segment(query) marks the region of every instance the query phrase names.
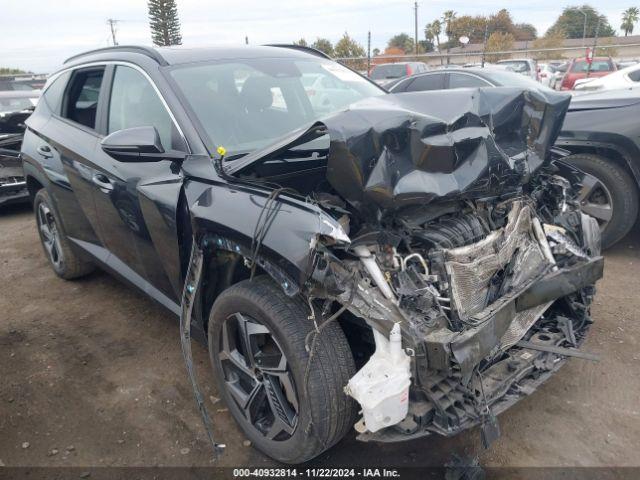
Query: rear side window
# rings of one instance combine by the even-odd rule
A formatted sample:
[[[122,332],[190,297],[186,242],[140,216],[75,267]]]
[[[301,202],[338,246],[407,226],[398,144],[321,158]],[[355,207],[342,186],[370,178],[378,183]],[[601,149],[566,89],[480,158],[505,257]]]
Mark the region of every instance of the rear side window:
[[[77,123],[92,129],[95,129],[98,101],[104,73],[104,68],[99,69],[76,71],[73,76],[66,92],[63,108],[62,116]]]
[[[185,150],[185,146],[167,110],[153,87],[146,77],[132,67],[118,66],[115,71],[109,104],[108,125],[108,134],[116,131],[134,127],[151,126],[155,127],[159,134],[164,149]]]
[[[48,86],[42,96],[46,103],[53,113],[59,114],[60,112],[63,96],[71,73],[69,71],[61,74]]]
[[[628,74],[629,78],[634,82],[640,82],[640,69],[638,69]]]
[[[450,89],[463,88],[474,88],[492,86],[484,80],[474,76],[462,74],[450,73],[449,87]]]
[[[444,74],[430,74],[428,75],[424,75],[417,77],[408,85],[404,91],[420,91],[439,90],[444,89]]]

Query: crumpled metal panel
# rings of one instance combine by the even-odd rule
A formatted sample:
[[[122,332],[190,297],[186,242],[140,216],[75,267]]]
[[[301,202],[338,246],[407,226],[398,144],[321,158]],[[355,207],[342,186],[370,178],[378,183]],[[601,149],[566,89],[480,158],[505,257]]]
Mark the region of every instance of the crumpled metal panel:
[[[506,267],[513,260],[514,264],[512,288],[516,290],[550,267],[550,263],[545,257],[541,247],[533,231],[532,221],[534,217],[531,206],[520,201],[515,201],[512,207],[505,227],[494,231],[478,243],[444,251],[445,259],[445,267],[450,278],[452,302],[461,320],[465,321],[491,307],[486,301],[491,281],[495,274]]]
[[[408,204],[425,203],[446,197],[471,198],[514,190],[544,163],[549,149],[557,136],[571,97],[553,92],[530,91],[512,88],[491,88],[409,93],[371,98],[352,105],[348,110],[322,120],[330,137],[327,178],[336,191],[361,211],[372,213],[379,209],[397,208]]]

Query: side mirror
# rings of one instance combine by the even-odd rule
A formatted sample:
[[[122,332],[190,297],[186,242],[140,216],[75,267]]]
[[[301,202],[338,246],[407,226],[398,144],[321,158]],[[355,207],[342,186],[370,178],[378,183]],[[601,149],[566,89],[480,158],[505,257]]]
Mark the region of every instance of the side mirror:
[[[101,143],[102,150],[110,156],[115,159],[122,162],[152,162],[164,160],[184,160],[185,154],[178,152],[165,152],[160,139],[157,129],[152,126],[145,126],[143,127],[134,127],[121,130],[114,132],[103,139]]]

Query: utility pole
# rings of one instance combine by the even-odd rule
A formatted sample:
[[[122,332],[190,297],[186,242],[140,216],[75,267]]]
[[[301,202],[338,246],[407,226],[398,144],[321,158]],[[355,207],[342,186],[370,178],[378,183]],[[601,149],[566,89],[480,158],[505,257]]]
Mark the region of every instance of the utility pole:
[[[599,32],[600,22],[600,18],[598,18],[598,21],[596,27],[593,45],[592,55],[592,59],[596,57],[597,49],[597,43]],[[590,77],[590,73],[592,64],[592,60],[591,62],[588,62],[588,66],[586,76],[588,78]]]
[[[371,69],[371,35],[370,31],[368,31],[367,44],[367,78],[369,75],[369,73]]]
[[[414,40],[414,49],[416,56],[418,53],[418,4],[416,0],[414,3],[414,21],[415,25]]]
[[[485,60],[486,46],[488,38],[488,28],[489,24],[487,20],[485,27],[485,30],[483,42],[483,47],[481,63],[481,67],[484,68],[485,64]]]
[[[115,19],[110,18],[106,20],[108,25],[109,25],[111,33],[113,45],[116,46],[118,45],[116,38],[116,24],[120,21]]]
[[[586,32],[587,24],[587,13],[581,9],[576,10],[578,11],[584,15],[583,31],[582,46],[583,48],[585,45]]]

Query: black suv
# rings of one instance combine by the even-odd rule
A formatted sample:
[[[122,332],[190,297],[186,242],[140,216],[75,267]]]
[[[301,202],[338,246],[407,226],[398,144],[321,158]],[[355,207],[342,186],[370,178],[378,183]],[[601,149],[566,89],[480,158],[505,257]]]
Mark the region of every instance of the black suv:
[[[118,46],[73,57],[49,79],[37,108],[28,120],[22,150],[24,169],[44,250],[55,272],[64,279],[78,278],[98,266],[118,275],[180,316],[188,371],[192,372],[187,342],[190,330],[207,340],[216,381],[231,412],[255,447],[283,462],[304,462],[337,443],[356,421],[357,399],[363,416],[355,425],[363,440],[396,441],[436,433],[449,436],[480,423],[487,439],[495,435],[495,416],[548,378],[583,341],[592,321],[588,313],[596,281],[602,274],[597,221],[584,214],[566,177],[581,179],[580,172],[551,158],[551,149],[569,102],[565,95],[503,88],[391,96],[367,79],[310,49],[272,46],[231,49],[155,49]]]

